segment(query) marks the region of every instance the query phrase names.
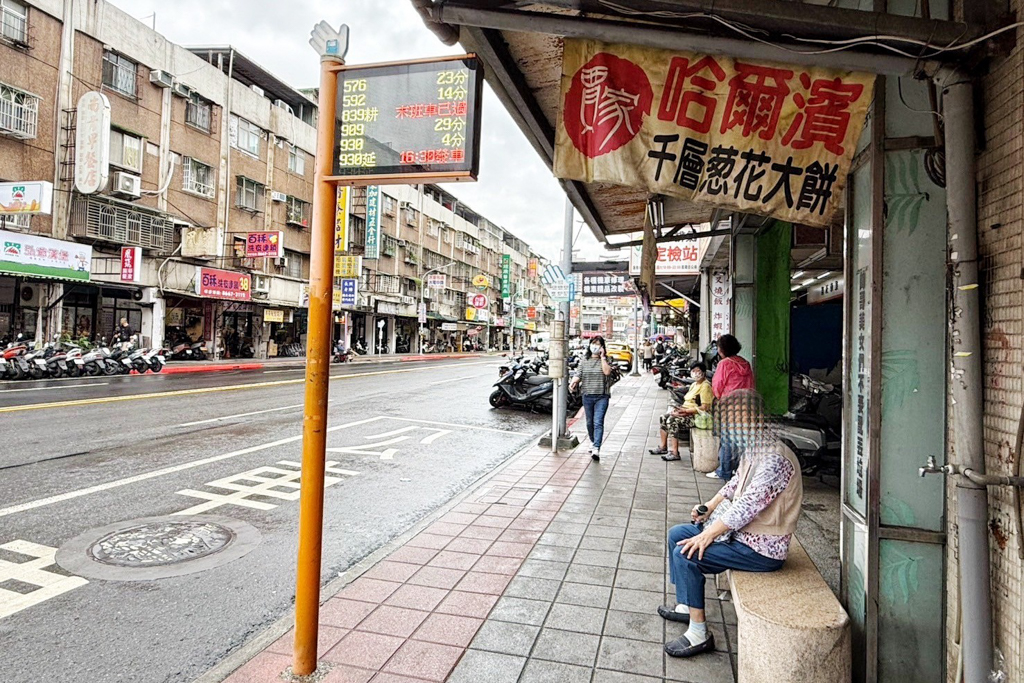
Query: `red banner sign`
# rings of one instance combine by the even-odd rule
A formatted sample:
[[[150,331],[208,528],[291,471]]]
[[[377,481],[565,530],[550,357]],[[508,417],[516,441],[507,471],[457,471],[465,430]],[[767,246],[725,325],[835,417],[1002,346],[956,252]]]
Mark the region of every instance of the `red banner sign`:
[[[122,247],[121,252],[121,281],[126,282],[137,282],[140,280],[141,260],[141,248],[137,247]]]
[[[196,291],[199,296],[209,298],[239,301],[251,301],[251,275],[243,273],[200,267],[197,271],[196,282]]]
[[[247,233],[246,250],[246,258],[264,257],[273,258],[278,257],[283,255],[282,247],[283,235],[281,231],[273,231],[269,232],[253,232]]]

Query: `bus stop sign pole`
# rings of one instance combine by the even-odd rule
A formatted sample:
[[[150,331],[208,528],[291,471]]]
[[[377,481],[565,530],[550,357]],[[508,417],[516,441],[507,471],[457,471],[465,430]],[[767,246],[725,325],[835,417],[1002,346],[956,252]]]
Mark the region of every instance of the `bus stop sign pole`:
[[[336,31],[322,21],[312,31],[310,43],[320,56],[319,116],[312,219],[309,309],[307,339],[298,551],[293,675],[304,676],[316,671],[322,546],[325,463],[332,321],[332,299],[336,194],[334,186],[324,178],[332,174],[337,85],[337,72],[332,67],[343,63],[348,44],[348,27],[343,25]]]

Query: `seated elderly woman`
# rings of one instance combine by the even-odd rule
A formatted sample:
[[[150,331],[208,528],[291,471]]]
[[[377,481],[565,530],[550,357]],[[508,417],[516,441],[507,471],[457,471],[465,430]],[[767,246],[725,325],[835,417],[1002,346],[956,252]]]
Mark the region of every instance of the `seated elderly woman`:
[[[661,455],[663,460],[670,461],[680,460],[679,450],[679,438],[688,434],[688,430],[693,427],[694,417],[700,412],[710,412],[714,398],[712,384],[706,378],[706,366],[700,362],[695,362],[690,367],[690,375],[693,382],[684,397],[682,404],[674,407],[661,417],[660,447],[649,451],[652,455]]]
[[[800,465],[794,453],[773,435],[766,417],[762,398],[753,390],[739,390],[718,401],[715,413],[715,424],[719,435],[739,452],[739,469],[732,479],[707,503],[695,506],[691,514],[694,523],[674,526],[668,534],[671,581],[675,585],[677,605],[658,607],[658,614],[668,620],[689,624],[688,630],[680,637],[666,644],[665,651],[672,657],[688,657],[715,649],[714,639],[707,629],[705,614],[705,574],[714,575],[730,569],[753,572],[769,572],[781,568],[787,556],[791,537],[795,530],[802,503],[802,483]]]

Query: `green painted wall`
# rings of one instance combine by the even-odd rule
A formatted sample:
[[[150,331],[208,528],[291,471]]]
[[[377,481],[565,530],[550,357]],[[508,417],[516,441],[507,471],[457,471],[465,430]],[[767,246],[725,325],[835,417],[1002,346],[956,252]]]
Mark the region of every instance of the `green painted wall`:
[[[756,384],[758,392],[764,397],[767,409],[773,414],[781,414],[789,410],[790,295],[790,253],[792,236],[792,224],[776,221],[774,225],[758,237],[756,254],[756,368]]]

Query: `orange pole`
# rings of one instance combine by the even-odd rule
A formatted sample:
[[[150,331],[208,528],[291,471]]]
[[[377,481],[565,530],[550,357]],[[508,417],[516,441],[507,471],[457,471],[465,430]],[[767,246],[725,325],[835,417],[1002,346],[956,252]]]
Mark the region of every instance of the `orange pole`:
[[[333,170],[334,127],[336,114],[337,74],[329,68],[336,62],[323,60],[321,64],[321,79],[319,95],[319,122],[314,186],[311,242],[310,285],[301,484],[293,673],[300,676],[312,674],[317,666],[317,650],[322,546],[325,458],[330,361],[336,190],[326,178]]]

